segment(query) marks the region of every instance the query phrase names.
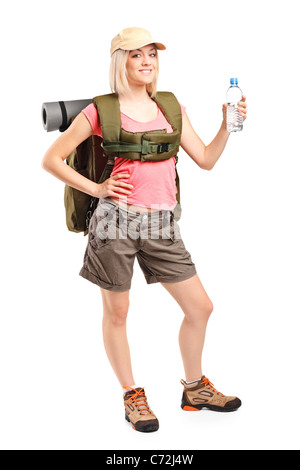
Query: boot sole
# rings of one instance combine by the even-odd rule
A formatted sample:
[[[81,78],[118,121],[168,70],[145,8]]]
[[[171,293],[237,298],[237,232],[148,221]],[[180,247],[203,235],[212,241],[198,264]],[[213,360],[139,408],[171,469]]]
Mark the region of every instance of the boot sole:
[[[235,405],[231,407],[220,407],[215,405],[205,404],[201,404],[192,406],[187,404],[183,402],[181,404],[181,408],[185,411],[199,411],[206,408],[212,411],[221,412],[226,413],[235,411],[241,407],[242,403],[239,399],[235,399]]]
[[[146,423],[147,422],[138,422],[134,425],[130,420],[128,416],[125,411],[125,419],[130,423],[132,427],[135,431],[144,432],[148,433],[149,432],[154,432],[158,430],[159,429],[159,425],[158,421],[150,421]]]

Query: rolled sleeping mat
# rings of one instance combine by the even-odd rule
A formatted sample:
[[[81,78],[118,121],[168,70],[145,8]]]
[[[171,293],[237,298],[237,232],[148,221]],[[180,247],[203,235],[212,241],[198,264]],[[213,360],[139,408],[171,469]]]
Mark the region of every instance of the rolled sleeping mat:
[[[53,102],[46,102],[42,104],[42,118],[44,129],[48,132],[56,130],[63,132],[68,128],[71,123],[71,118],[76,116],[87,106],[92,103],[92,99],[86,99],[84,100],[63,101]]]

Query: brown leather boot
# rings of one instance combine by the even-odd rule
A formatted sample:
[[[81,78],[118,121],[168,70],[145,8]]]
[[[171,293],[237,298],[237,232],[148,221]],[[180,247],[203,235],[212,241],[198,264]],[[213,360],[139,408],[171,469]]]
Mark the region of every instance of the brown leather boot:
[[[146,399],[144,388],[138,388],[134,389],[130,387],[123,386],[126,390],[128,387],[129,391],[124,395],[125,415],[125,419],[130,422],[134,430],[142,432],[152,432],[157,431],[159,427],[159,423],[156,417],[153,412],[150,408],[147,402],[147,397]]]
[[[234,411],[241,407],[242,404],[240,398],[229,396],[225,396],[214,388],[212,383],[203,375],[202,378],[191,383],[187,383],[183,380],[180,381],[184,385],[184,389],[182,399],[181,408],[186,411],[197,411],[203,408],[207,408],[214,411],[225,412],[229,412]]]

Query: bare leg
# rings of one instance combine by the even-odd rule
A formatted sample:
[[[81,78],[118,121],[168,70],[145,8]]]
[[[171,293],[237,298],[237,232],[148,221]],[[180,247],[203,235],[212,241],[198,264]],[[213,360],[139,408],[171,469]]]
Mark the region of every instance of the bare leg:
[[[135,383],[132,372],[130,353],[127,337],[126,328],[126,322],[129,306],[129,291],[121,292],[112,292],[105,289],[101,288],[103,307],[103,320],[102,325],[104,345],[108,359],[121,385],[131,385]]]
[[[184,281],[172,283],[161,283],[168,291],[178,303],[182,309],[185,315],[179,333],[179,343],[186,377],[186,381],[192,381],[202,377],[202,354],[204,343],[207,323],[213,309],[213,305],[206,292],[197,274],[194,276]]]

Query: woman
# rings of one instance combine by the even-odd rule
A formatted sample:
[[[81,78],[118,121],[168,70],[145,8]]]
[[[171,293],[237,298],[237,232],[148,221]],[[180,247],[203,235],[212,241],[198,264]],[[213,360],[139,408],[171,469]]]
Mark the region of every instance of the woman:
[[[63,163],[67,156],[83,141],[93,134],[102,135],[96,106],[92,103],[78,115],[70,126],[54,143],[44,155],[42,167],[67,184],[100,199],[89,225],[89,238],[80,275],[101,287],[103,306],[103,339],[109,361],[123,389],[125,416],[135,430],[146,432],[156,431],[159,426],[157,418],[148,404],[144,388],[137,386],[132,371],[129,347],[126,334],[126,321],[129,305],[129,293],[133,271],[133,264],[136,256],[145,276],[147,283],[160,282],[179,304],[184,314],[179,336],[179,341],[186,379],[181,381],[184,387],[181,406],[186,410],[198,410],[204,407],[217,411],[234,411],[242,405],[238,398],[223,396],[203,374],[201,360],[206,328],[213,306],[197,274],[195,266],[180,236],[179,226],[174,219],[174,208],[176,204],[175,157],[158,162],[133,160],[116,157],[113,170],[109,178],[101,184],[94,183]],[[167,134],[172,132],[171,126],[153,99],[156,92],[158,73],[158,50],[166,49],[164,45],[153,40],[149,32],[140,28],[126,28],[112,40],[110,78],[112,91],[116,94],[120,105],[122,128],[129,132],[144,132],[160,129],[167,129]],[[194,131],[183,106],[181,105],[182,121],[181,146],[201,169],[211,170],[223,151],[230,134],[226,129],[226,104],[223,104],[223,121],[220,129],[214,140],[207,147]],[[244,95],[239,105],[240,114],[246,119],[246,104]],[[113,234],[117,226],[118,236]],[[149,220],[155,236],[148,225]],[[103,237],[106,230],[108,237]]]

